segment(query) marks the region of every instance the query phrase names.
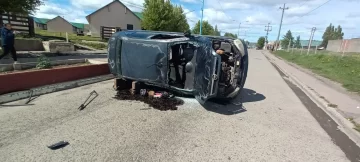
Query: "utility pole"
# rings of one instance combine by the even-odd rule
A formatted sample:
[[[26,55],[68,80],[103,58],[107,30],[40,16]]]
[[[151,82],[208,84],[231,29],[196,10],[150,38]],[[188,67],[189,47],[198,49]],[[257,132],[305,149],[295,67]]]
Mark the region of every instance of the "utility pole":
[[[285,7],[286,4],[284,3],[283,7],[279,7],[279,9],[282,9],[282,13],[281,20],[279,28],[279,30],[277,38],[277,44],[279,42],[280,34],[283,20],[284,12],[285,10],[289,9],[289,7]],[[278,48],[278,44],[277,46],[276,50]]]
[[[266,41],[265,42],[266,46],[264,47],[267,47],[268,41],[268,35],[269,31],[272,31],[272,25],[271,27],[269,22],[267,26],[265,26],[266,36]]]
[[[291,45],[292,39],[290,39],[287,49],[287,53],[288,52],[290,51],[290,47]]]
[[[309,54],[311,45],[312,43],[313,37],[316,30],[316,27],[314,27],[311,29],[311,33],[308,46],[308,50],[307,55]]]
[[[203,17],[204,3],[205,0],[202,0],[202,4],[201,13],[200,28],[200,35],[202,35],[202,25]]]
[[[238,32],[238,36],[241,34],[239,34],[241,23],[241,22],[239,23]]]

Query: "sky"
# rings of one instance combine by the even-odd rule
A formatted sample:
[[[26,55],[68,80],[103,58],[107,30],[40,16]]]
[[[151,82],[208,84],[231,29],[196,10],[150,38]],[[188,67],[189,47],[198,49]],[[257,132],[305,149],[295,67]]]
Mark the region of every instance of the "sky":
[[[288,30],[292,31],[294,37],[299,35],[302,40],[308,40],[311,32],[311,28],[315,27],[316,29],[314,36],[314,40],[322,40],[322,36],[327,26],[331,23],[336,26],[341,25],[346,39],[351,38],[360,37],[360,10],[358,9],[360,5],[360,0],[204,0],[203,19],[208,21],[213,26],[217,25],[222,34],[229,32],[237,34],[242,38],[251,42],[256,42],[259,37],[266,35],[265,26],[270,24],[272,30],[269,31],[268,40],[272,41],[276,40],[278,35],[282,11],[280,8],[286,3],[286,9],[284,13],[283,24],[280,35],[280,40]],[[41,18],[53,18],[59,15],[72,22],[88,23],[85,17],[114,0],[46,0],[44,5],[40,6],[35,16]],[[183,9],[191,29],[201,17],[202,0],[169,0],[175,5],[180,5]],[[143,8],[143,4],[144,0],[121,0],[131,11],[141,12]]]

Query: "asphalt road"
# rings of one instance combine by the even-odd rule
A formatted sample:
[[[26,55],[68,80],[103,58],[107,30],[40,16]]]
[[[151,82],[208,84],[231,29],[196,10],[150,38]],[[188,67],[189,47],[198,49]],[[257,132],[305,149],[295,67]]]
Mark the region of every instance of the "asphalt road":
[[[201,106],[195,99],[189,98],[183,99],[186,103],[174,111],[162,111],[151,109],[144,103],[133,101],[120,101],[112,98],[115,93],[112,88],[113,81],[108,81],[41,96],[32,101],[29,105],[23,105],[25,100],[15,102],[0,106],[0,159],[5,162],[20,161],[167,161],[257,161],[304,161],[308,162],[313,161],[335,162],[349,161],[346,152],[333,142],[331,137],[321,126],[304,105],[278,72],[264,56],[260,51],[251,50],[248,77],[244,91],[232,104],[224,105],[211,103]],[[93,89],[100,95],[81,112],[77,109]],[[67,141],[71,144],[59,150],[50,150],[47,146],[62,140]]]

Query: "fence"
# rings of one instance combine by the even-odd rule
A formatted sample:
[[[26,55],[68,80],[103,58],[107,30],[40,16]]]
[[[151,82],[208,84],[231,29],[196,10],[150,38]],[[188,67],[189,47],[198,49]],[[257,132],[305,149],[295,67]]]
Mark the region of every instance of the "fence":
[[[15,31],[19,31],[23,33],[26,33],[31,37],[35,36],[34,25],[34,21],[32,17],[28,16],[23,16],[12,14],[8,14],[0,13],[0,27],[1,27],[6,23],[10,23]]]
[[[336,52],[348,52],[359,53],[360,51],[360,39],[350,39],[346,40],[329,40],[327,47],[328,52],[329,51]]]
[[[100,32],[101,39],[106,40],[104,39],[109,39],[112,35],[114,33],[120,31],[126,30],[127,29],[122,29],[119,27],[109,27],[101,26],[101,34]]]

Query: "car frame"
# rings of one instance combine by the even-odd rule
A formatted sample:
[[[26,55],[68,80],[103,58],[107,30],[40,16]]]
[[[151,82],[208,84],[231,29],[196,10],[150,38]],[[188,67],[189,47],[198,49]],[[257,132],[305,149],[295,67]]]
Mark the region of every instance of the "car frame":
[[[211,98],[231,99],[237,96],[243,87],[247,76],[248,68],[248,54],[247,47],[244,41],[238,39],[226,37],[216,36],[192,35],[188,33],[165,32],[159,31],[130,30],[126,31],[121,31],[113,34],[108,43],[108,62],[110,70],[117,80],[136,81],[142,82],[149,85],[165,88],[171,91],[175,91],[183,94],[192,95],[202,104]],[[220,47],[216,50],[222,50],[224,54],[217,54],[215,48]]]

